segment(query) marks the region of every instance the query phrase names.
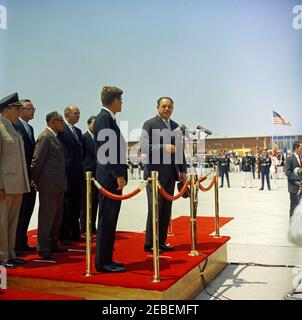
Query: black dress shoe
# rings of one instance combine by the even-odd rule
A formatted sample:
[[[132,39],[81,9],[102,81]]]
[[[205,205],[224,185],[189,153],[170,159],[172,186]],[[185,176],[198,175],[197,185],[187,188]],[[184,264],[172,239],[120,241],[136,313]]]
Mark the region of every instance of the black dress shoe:
[[[52,260],[54,259],[54,255],[53,257],[50,252],[39,252],[39,256],[40,256],[42,260]]]
[[[65,248],[53,248],[52,250],[51,248],[51,253],[61,253],[69,251]]]
[[[125,268],[121,267],[119,267],[113,263],[110,264],[98,266],[97,265],[96,269],[98,272],[111,273],[115,273],[124,272],[125,270]]]
[[[124,267],[124,263],[118,262],[111,262],[118,267]]]
[[[144,251],[146,252],[153,253],[153,247],[149,246],[144,246]],[[158,253],[160,253],[164,252],[163,251],[160,247],[158,251],[160,252]]]
[[[4,262],[0,262],[0,265],[4,266],[6,268],[14,269],[18,266],[16,264],[11,261],[6,261]]]
[[[260,188],[259,191],[261,190],[265,190],[262,188]]]
[[[61,244],[65,245],[69,245],[73,244],[73,241],[71,240],[61,240],[61,242],[60,240]]]
[[[164,251],[169,251],[174,250],[174,247],[173,246],[161,245],[160,244],[160,249]]]
[[[16,259],[11,259],[7,262],[14,263],[16,265],[23,265],[27,263],[28,262],[23,259],[15,258]]]

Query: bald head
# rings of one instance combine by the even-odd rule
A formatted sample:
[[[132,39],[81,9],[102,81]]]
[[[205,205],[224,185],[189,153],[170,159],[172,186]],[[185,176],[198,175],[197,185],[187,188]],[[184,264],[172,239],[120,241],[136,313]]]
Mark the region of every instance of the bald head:
[[[72,125],[74,125],[79,122],[80,116],[80,112],[79,108],[75,105],[71,105],[67,107],[66,107],[64,111],[64,114],[66,121]]]

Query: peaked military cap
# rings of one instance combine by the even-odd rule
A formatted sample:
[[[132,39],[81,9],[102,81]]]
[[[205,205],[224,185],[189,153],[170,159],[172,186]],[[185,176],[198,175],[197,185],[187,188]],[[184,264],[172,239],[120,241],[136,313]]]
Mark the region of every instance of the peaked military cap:
[[[14,93],[8,96],[7,96],[0,100],[0,112],[2,112],[5,108],[9,107],[9,105],[13,104],[17,106],[22,106],[22,105],[19,100],[18,93]]]

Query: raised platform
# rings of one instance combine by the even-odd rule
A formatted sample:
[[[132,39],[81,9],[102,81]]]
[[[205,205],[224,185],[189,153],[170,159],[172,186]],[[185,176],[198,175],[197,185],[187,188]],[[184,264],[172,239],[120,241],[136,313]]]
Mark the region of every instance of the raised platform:
[[[224,268],[227,261],[227,242],[229,237],[214,238],[209,236],[214,230],[214,218],[208,217],[197,217],[198,243],[198,249],[201,255],[192,257],[187,255],[190,251],[190,222],[188,217],[179,217],[173,221],[173,231],[175,235],[168,238],[169,242],[174,246],[175,250],[160,255],[160,271],[161,283],[151,283],[153,272],[152,255],[143,252],[144,233],[124,232],[118,232],[115,248],[114,261],[124,261],[127,272],[118,274],[112,274],[96,273],[90,277],[83,276],[85,269],[85,253],[80,251],[72,251],[57,255],[56,263],[35,262],[31,261],[38,258],[36,254],[27,256],[28,264],[22,267],[8,271],[8,288],[12,289],[54,294],[68,295],[88,299],[104,299],[159,300],[190,299],[197,295],[203,288],[201,273],[205,263],[207,264],[203,274],[207,282],[211,280]],[[69,247],[74,250],[85,250],[84,242]],[[220,225],[227,223],[232,218],[221,218]],[[35,232],[30,232],[32,244],[35,240]]]

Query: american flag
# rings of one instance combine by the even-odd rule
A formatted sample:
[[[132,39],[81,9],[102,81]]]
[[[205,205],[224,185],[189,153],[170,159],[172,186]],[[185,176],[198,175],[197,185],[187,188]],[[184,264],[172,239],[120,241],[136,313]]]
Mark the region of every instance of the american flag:
[[[273,124],[279,124],[288,126],[292,126],[291,125],[288,120],[287,120],[279,115],[277,112],[273,111]]]

